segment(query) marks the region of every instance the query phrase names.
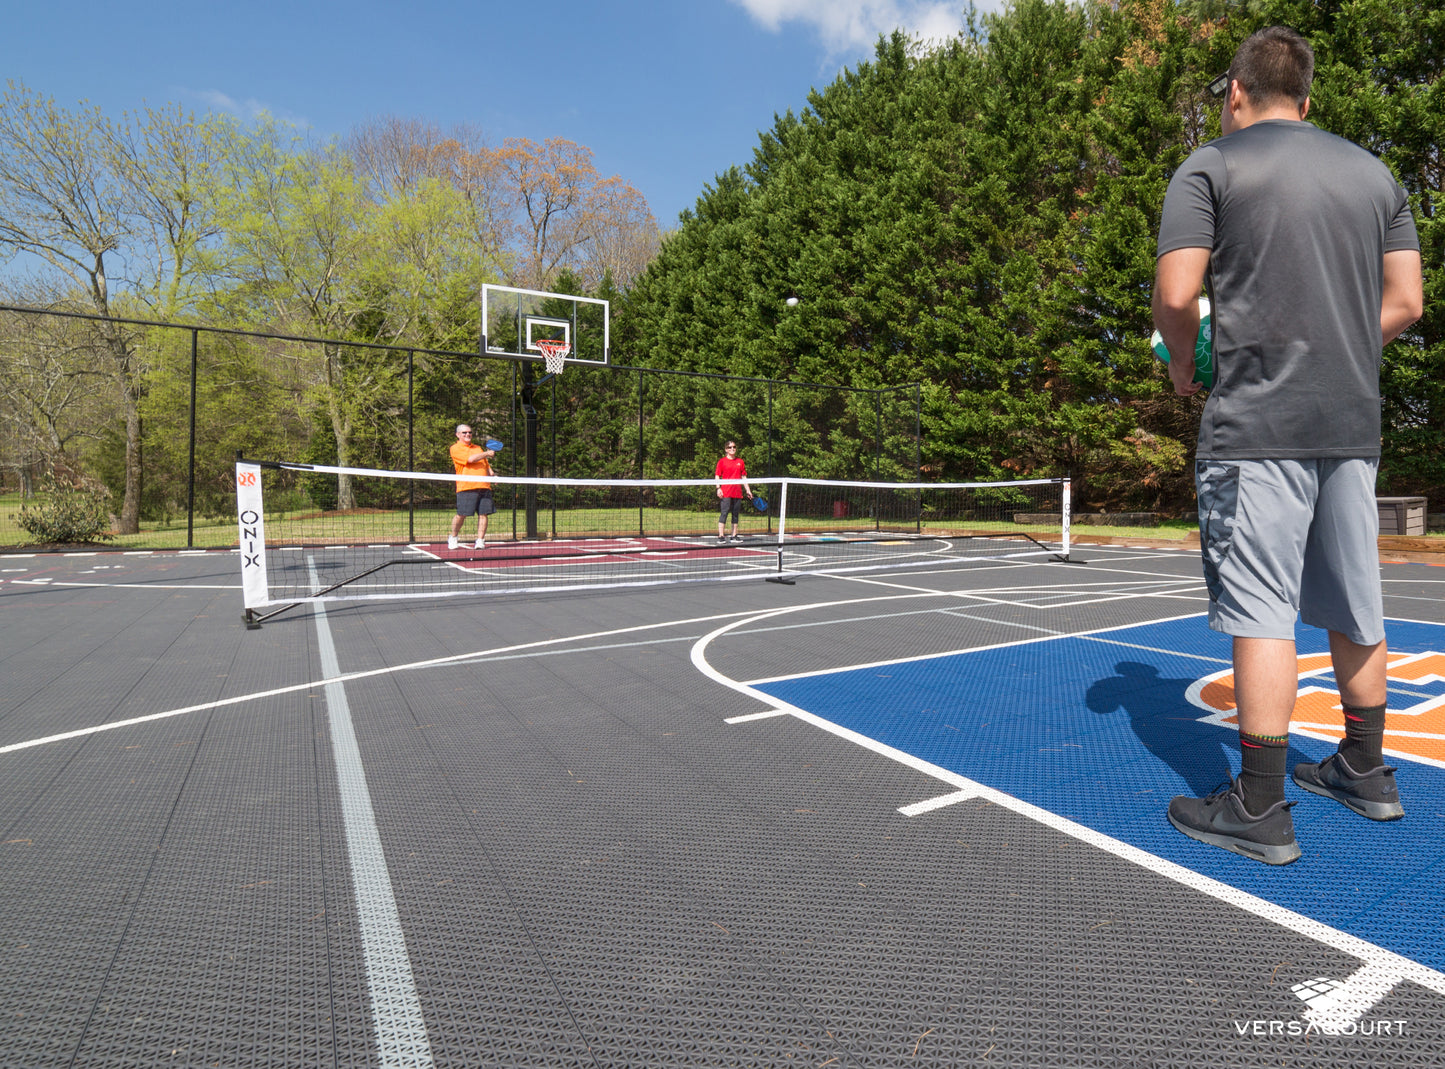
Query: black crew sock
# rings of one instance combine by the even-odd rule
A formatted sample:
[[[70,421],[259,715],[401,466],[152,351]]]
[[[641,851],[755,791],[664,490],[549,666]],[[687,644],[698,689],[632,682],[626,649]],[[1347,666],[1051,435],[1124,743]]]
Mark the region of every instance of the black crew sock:
[[[1339,751],[1353,770],[1358,773],[1368,772],[1384,764],[1382,751],[1386,706],[1357,707],[1346,704],[1344,708],[1346,737],[1339,746]]]
[[[1252,816],[1259,816],[1276,803],[1284,801],[1284,783],[1288,749],[1288,736],[1261,736],[1240,731],[1242,770],[1237,782],[1238,792],[1246,810]]]

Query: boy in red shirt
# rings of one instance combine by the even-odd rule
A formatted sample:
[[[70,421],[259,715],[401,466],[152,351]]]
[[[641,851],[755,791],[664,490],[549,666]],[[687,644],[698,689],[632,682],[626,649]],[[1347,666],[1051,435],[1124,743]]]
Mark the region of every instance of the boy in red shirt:
[[[730,512],[732,519],[732,541],[737,542],[743,541],[738,532],[738,521],[744,497],[749,499],[753,496],[746,480],[747,476],[745,462],[737,455],[738,447],[734,441],[727,441],[724,456],[716,463],[715,476],[718,480],[731,479],[743,479],[742,484],[719,484],[717,492],[720,503],[718,527],[718,544],[729,542],[725,532],[725,522]]]

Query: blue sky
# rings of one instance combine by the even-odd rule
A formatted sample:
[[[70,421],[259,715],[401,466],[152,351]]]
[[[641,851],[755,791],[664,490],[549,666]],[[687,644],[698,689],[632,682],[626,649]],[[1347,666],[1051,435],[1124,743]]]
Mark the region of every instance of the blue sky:
[[[662,227],[669,227],[722,169],[750,161],[759,131],[769,128],[776,113],[805,108],[808,90],[831,83],[842,69],[869,58],[878,35],[896,26],[925,37],[954,32],[963,22],[963,5],[926,0],[423,0],[385,3],[380,0],[248,0],[234,4],[82,1],[22,4],[11,0],[0,40],[0,73],[70,107],[84,98],[113,117],[144,104],[180,103],[196,111],[227,111],[248,118],[261,109],[305,127],[322,141],[370,119],[390,115],[428,120],[444,128],[466,121],[479,126],[493,145],[506,137],[567,138],[591,148],[602,175],[618,174],[642,191]],[[980,10],[997,9],[1001,0],[983,0]]]

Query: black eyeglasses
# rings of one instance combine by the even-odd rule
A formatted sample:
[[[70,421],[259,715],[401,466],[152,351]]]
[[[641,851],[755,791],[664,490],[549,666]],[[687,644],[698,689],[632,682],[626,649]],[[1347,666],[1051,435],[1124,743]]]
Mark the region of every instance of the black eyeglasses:
[[[457,434],[470,436],[474,432],[470,431],[461,431]]]
[[[1218,99],[1223,98],[1227,92],[1232,79],[1230,73],[1227,71],[1210,82],[1207,88],[1209,93],[1213,98]]]

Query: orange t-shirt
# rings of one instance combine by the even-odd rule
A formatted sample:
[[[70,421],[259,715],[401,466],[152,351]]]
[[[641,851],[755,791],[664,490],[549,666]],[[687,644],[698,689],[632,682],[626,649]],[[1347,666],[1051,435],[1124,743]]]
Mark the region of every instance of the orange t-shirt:
[[[489,476],[493,473],[488,460],[483,454],[483,450],[475,445],[457,441],[449,448],[457,476]],[[456,486],[457,491],[492,488],[490,483],[473,479],[465,480],[458,478]]]

